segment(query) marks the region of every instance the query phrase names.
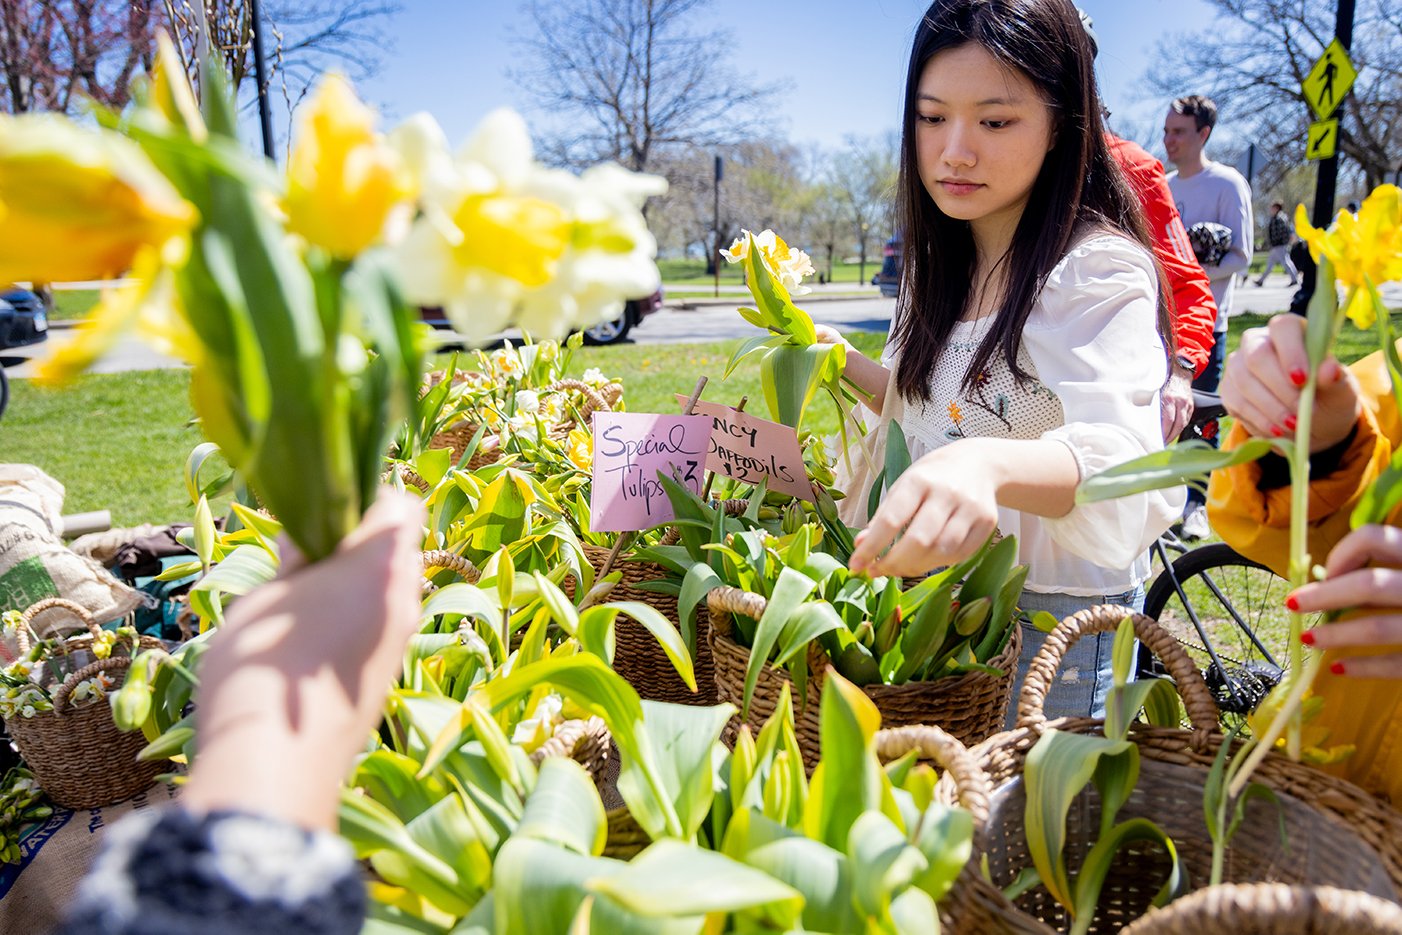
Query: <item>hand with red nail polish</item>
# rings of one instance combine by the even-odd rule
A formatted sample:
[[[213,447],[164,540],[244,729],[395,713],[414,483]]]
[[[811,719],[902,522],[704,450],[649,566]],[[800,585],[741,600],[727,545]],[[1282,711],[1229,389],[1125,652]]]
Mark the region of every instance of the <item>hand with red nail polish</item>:
[[[1402,679],[1402,529],[1390,526],[1368,525],[1350,533],[1336,545],[1327,558],[1325,579],[1296,588],[1286,599],[1287,608],[1306,614],[1350,610],[1350,618],[1304,631],[1300,638],[1305,645],[1344,652],[1344,656],[1331,662],[1331,673],[1349,678]],[[1351,652],[1361,650],[1375,651],[1382,647],[1391,649],[1380,654],[1351,656]]]
[[[1279,315],[1270,319],[1266,327],[1246,330],[1236,351],[1228,356],[1219,390],[1224,407],[1251,435],[1263,438],[1281,438],[1296,431],[1301,392],[1307,378],[1308,358],[1304,344],[1305,320],[1297,315]],[[1320,365],[1311,430],[1310,450],[1317,453],[1346,439],[1361,416],[1362,409],[1357,379],[1331,356]]]

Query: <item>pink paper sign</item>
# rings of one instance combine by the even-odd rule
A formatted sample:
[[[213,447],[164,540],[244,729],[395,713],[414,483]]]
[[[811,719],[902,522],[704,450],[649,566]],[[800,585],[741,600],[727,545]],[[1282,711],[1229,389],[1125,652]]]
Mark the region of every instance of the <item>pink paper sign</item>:
[[[707,470],[754,485],[767,480],[767,488],[811,501],[815,498],[808,478],[796,432],[792,427],[759,418],[714,402],[698,401],[693,408],[695,412],[709,416],[713,427],[705,466]]]
[[[674,518],[673,508],[658,478],[659,473],[677,478],[699,496],[712,420],[699,414],[690,416],[599,412],[593,416],[594,450],[590,528],[593,532],[642,530]]]

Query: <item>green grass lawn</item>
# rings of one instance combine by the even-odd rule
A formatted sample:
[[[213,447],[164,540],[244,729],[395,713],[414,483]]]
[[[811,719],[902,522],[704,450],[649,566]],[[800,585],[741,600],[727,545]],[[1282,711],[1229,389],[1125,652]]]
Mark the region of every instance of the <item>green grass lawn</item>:
[[[98,301],[100,294],[98,290],[55,290],[54,295],[54,306],[50,318],[55,321],[75,320],[84,317]]]
[[[698,288],[714,281],[714,276],[706,272],[704,260],[695,259],[659,259],[657,264],[663,282],[669,284],[684,284],[695,283]],[[882,263],[881,246],[874,246],[863,271],[859,263],[846,264],[835,258],[833,264],[831,283],[858,283],[869,284],[872,278],[880,269]],[[720,283],[725,284],[742,284],[741,266],[737,264],[722,264],[720,272]],[[827,272],[826,257],[822,255],[814,255],[812,259],[815,269],[826,277]],[[813,279],[817,280],[816,272]]]

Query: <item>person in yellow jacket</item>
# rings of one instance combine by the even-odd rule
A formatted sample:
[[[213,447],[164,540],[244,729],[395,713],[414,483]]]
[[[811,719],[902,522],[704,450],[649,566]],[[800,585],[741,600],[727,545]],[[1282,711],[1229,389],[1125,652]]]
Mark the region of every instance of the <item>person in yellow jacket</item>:
[[[1327,770],[1395,803],[1402,804],[1402,507],[1395,508],[1385,524],[1350,530],[1350,514],[1364,492],[1385,469],[1402,438],[1402,420],[1390,389],[1386,366],[1379,351],[1346,369],[1331,357],[1321,364],[1310,441],[1309,552],[1316,564],[1325,556],[1325,578],[1297,589],[1285,598],[1288,607],[1305,613],[1351,610],[1350,619],[1305,631],[1301,640],[1327,653],[1312,692],[1324,699],[1324,709],[1315,724],[1329,729],[1328,745],[1353,744],[1355,753]],[[1233,448],[1249,437],[1282,437],[1293,432],[1308,365],[1304,342],[1304,318],[1279,314],[1266,327],[1245,332],[1237,350],[1228,359],[1220,393],[1235,423],[1226,445]],[[1289,557],[1290,479],[1284,458],[1273,453],[1258,461],[1213,473],[1209,488],[1209,514],[1213,528],[1236,550],[1284,575]]]

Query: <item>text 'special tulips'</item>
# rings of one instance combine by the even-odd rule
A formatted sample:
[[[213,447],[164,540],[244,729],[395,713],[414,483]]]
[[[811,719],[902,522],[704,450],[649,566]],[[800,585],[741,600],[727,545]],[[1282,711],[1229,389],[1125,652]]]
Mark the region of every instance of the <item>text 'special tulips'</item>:
[[[443,305],[464,338],[477,342],[513,325],[553,337],[618,316],[624,301],[656,290],[655,245],[639,209],[662,181],[602,166],[579,176],[534,165],[524,124],[513,113],[497,111],[456,155],[430,117],[420,114],[386,136],[343,78],[328,75],[298,118],[286,175],[242,146],[220,72],[206,66],[203,101],[197,103],[172,45],[162,39],[153,75],[137,86],[134,106],[120,115],[96,109],[96,129],[55,116],[0,119],[0,281],[65,281],[125,276],[127,284],[107,291],[87,321],[40,366],[39,379],[59,383],[86,369],[131,328],[192,365],[191,393],[203,430],[307,557],[325,557],[356,523],[374,495],[392,433],[408,414],[422,375],[428,339],[415,305]]]

